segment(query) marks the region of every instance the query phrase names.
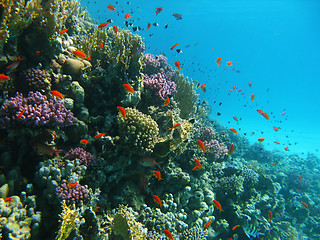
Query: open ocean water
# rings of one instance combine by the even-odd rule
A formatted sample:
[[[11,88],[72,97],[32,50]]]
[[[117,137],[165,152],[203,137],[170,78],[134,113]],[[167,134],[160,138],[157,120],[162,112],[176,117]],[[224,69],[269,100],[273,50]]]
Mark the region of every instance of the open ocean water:
[[[146,53],[158,54],[164,54],[168,57],[168,61],[173,67],[175,61],[180,60],[184,75],[206,85],[206,92],[198,91],[202,100],[208,101],[211,107],[211,118],[220,121],[224,126],[237,129],[238,133],[247,136],[251,143],[256,143],[258,138],[265,138],[263,145],[265,149],[271,150],[276,149],[282,151],[288,146],[290,154],[295,153],[305,157],[309,152],[319,156],[320,130],[318,126],[320,115],[319,93],[320,85],[319,77],[320,73],[320,33],[319,29],[320,15],[320,2],[315,0],[270,0],[266,1],[236,0],[219,1],[215,0],[205,1],[146,1],[142,0],[126,1],[82,1],[82,5],[87,6],[92,17],[100,23],[112,18],[114,25],[125,28],[123,15],[130,12],[133,26],[142,27],[135,32],[144,37],[146,45]],[[265,120],[255,109],[261,109],[270,116],[270,120]],[[169,49],[177,43],[182,52],[178,53]],[[117,11],[110,11],[106,8],[107,4],[113,4]],[[178,13],[182,15],[182,20],[176,20],[172,13]],[[163,7],[163,11],[156,16],[155,12],[156,7]],[[220,67],[215,63],[218,57],[222,58]],[[250,98],[251,94],[255,94],[255,99],[251,103]],[[232,61],[232,66],[227,67],[226,61]],[[146,32],[148,22],[152,24],[151,28]],[[232,119],[234,115],[239,119],[239,123]],[[279,127],[279,131],[275,132],[272,127]],[[252,82],[252,88],[247,84]],[[273,143],[279,141],[280,145]]]

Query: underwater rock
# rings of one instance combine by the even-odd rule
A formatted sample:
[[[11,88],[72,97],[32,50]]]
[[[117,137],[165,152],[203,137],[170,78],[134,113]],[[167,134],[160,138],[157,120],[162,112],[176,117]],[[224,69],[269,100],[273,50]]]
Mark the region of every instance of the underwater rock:
[[[81,73],[82,68],[86,66],[85,65],[82,61],[76,59],[72,59],[68,58],[70,59],[66,59],[63,64],[63,73],[66,74],[70,75],[74,77],[78,77]]]
[[[69,88],[70,95],[74,100],[76,105],[82,105],[84,101],[85,93],[84,88],[76,81],[72,81]]]
[[[89,117],[89,112],[87,108],[85,107],[80,107],[79,112],[77,115],[77,118],[82,121],[87,122]]]
[[[8,196],[9,192],[9,186],[7,183],[3,185],[0,187],[0,198],[6,198]]]

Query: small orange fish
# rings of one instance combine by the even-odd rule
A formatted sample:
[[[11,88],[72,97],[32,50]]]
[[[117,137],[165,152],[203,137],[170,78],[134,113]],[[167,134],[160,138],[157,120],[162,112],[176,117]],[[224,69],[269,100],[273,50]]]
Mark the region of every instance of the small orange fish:
[[[255,98],[255,95],[253,93],[251,96],[251,100],[252,102]]]
[[[61,35],[67,32],[69,29],[64,29],[60,31],[60,35]]]
[[[4,82],[11,79],[9,78],[11,77],[4,75],[6,74],[0,74],[0,82]]]
[[[73,53],[77,56],[81,58],[87,58],[87,56],[84,52],[77,50],[73,51]]]
[[[273,215],[271,211],[269,209],[268,213],[270,221],[271,223],[272,221]]]
[[[72,188],[76,186],[78,184],[76,180],[74,183],[68,182],[68,185]]]
[[[298,176],[298,180],[301,184],[302,180],[302,178],[299,174]]]
[[[103,28],[109,25],[111,23],[108,22],[106,23],[102,23],[97,27],[99,28]]]
[[[39,50],[35,52],[35,55],[39,56],[40,55],[40,51]]]
[[[237,227],[240,227],[240,225],[235,225],[232,229],[233,232]]]
[[[232,128],[230,128],[230,131],[236,134],[238,133],[236,129]]]
[[[16,120],[20,119],[24,112],[25,112],[25,108],[23,108],[23,110],[16,116]]]
[[[80,140],[80,144],[82,144],[86,146],[88,143],[89,142],[85,139],[81,139],[83,140]]]
[[[173,126],[174,127],[169,128],[169,130],[171,130],[181,125],[181,123],[178,123]]]
[[[261,114],[264,112],[260,109],[256,109],[257,112]]]
[[[220,214],[222,210],[223,212],[223,210],[220,203],[216,200],[214,200],[213,199],[214,205],[219,211]]]
[[[211,220],[207,222],[204,227],[203,231],[205,231],[210,225],[212,221],[213,220]]]
[[[272,165],[274,166],[278,163],[276,162],[272,163]]]
[[[63,98],[66,96],[62,94],[58,91],[54,90],[53,91],[49,91],[49,93],[55,97],[59,98]]]
[[[161,106],[163,107],[167,106],[169,104],[170,100],[169,96],[166,100],[166,102]]]
[[[249,87],[252,87],[252,83],[250,82],[248,83]]]
[[[179,45],[180,44],[176,44],[174,45],[169,49],[171,50],[175,50],[173,49]]]
[[[153,198],[156,203],[159,204],[160,207],[162,207],[162,203],[160,199],[157,195],[153,195]]]
[[[221,65],[221,58],[217,58],[216,61],[216,63],[219,65],[217,66]]]
[[[6,202],[11,202],[12,201],[12,197],[8,197],[3,200]]]
[[[112,5],[110,3],[107,7],[108,9],[114,11],[115,9],[116,8]]]
[[[168,230],[163,230],[163,231],[167,238],[168,238],[172,240],[173,240],[173,237],[170,231]]]
[[[206,87],[205,89],[206,84],[202,84],[200,87],[200,89],[204,92],[206,92]]]
[[[134,94],[134,92],[135,92],[129,84],[123,84],[124,88],[131,93]]]
[[[19,56],[18,57],[17,61],[16,61],[12,63],[8,66],[6,67],[8,71],[7,72],[8,75],[9,73],[17,71],[17,69],[19,66],[21,61],[24,60],[24,59]],[[1,82],[1,78],[0,76],[0,80]]]
[[[260,114],[266,119],[269,120],[269,115],[266,113],[264,112]]]
[[[273,127],[274,131],[277,131],[275,132],[279,131],[279,128],[278,127]]]
[[[231,62],[233,61],[227,61],[227,65],[228,67],[232,66]]]
[[[284,149],[286,150],[284,151],[288,151],[289,150],[287,145]]]
[[[117,106],[118,109],[120,114],[122,115],[125,120],[126,117],[126,112],[124,108],[119,106]]]
[[[195,158],[194,158],[196,165],[192,170],[198,170],[202,169],[202,166],[199,160]]]
[[[237,89],[236,88],[236,86],[233,86],[233,90]]]
[[[264,138],[258,138],[257,140],[261,143],[262,142],[266,139]]]
[[[278,141],[274,141],[274,143],[279,144],[281,143]]]
[[[239,90],[236,91],[239,92],[243,91],[243,89],[239,89]]]
[[[232,143],[229,148],[228,155],[230,156],[233,151],[234,151],[235,147],[234,143]]]
[[[197,139],[197,143],[200,148],[203,152],[207,152],[205,148],[205,146],[203,142],[201,140]]]
[[[161,174],[160,171],[154,170],[153,171],[153,175],[159,180],[157,181],[164,180],[161,178]]]
[[[174,63],[176,67],[180,70],[182,69],[180,65],[180,61],[175,61],[175,63]]]
[[[233,90],[229,89],[228,90],[228,91],[233,92]]]
[[[95,213],[99,211],[98,210],[100,209],[100,206],[96,206],[94,210]]]
[[[113,29],[116,35],[118,33],[118,29],[117,26],[113,26]]]
[[[147,28],[146,30],[150,29],[151,25],[151,23],[148,23]]]
[[[94,138],[97,139],[101,138],[101,137],[106,135],[108,133],[102,133],[95,135]]]
[[[88,62],[89,61],[91,60],[91,56],[90,54],[87,58]]]
[[[155,12],[157,16],[163,9],[163,7],[157,7]]]
[[[124,17],[125,19],[129,19],[133,16],[132,15],[131,16],[128,12]]]
[[[239,122],[236,116],[233,116],[233,119],[237,122]]]
[[[306,209],[308,209],[309,208],[307,203],[306,203],[302,201],[301,202]]]
[[[102,42],[99,44],[101,48],[102,46],[103,48],[104,44]]]

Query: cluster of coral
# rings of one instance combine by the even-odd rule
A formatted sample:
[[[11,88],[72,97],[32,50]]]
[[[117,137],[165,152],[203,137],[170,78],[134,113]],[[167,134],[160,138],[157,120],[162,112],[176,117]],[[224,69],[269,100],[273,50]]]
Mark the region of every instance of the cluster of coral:
[[[302,239],[306,236],[316,240],[320,235],[317,198],[319,176],[311,177],[320,171],[318,157],[310,156],[305,160],[293,155],[289,156],[264,150],[260,145],[250,145],[244,137],[236,136],[227,129],[209,118],[210,106],[204,101],[200,102],[195,82],[170,66],[163,55],[156,56],[142,53],[145,46],[141,37],[125,29],[116,32],[111,28],[99,28],[76,0],[49,0],[9,1],[0,4],[1,15],[0,28],[0,67],[11,79],[0,82],[0,232],[5,239],[168,239],[168,231],[176,239],[184,240],[225,239],[237,235],[239,239],[254,238],[264,234],[265,239]],[[232,142],[236,150],[229,157],[228,153]],[[270,164],[275,161],[284,168],[276,168]],[[123,84],[129,85],[133,90],[129,91]],[[197,144],[200,140],[203,144],[203,150]],[[301,173],[301,166],[305,166],[305,172]]]

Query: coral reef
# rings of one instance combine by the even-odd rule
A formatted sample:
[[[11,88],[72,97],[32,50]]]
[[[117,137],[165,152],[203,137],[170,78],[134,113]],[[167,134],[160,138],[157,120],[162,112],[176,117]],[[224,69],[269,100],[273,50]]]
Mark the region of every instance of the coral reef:
[[[63,160],[72,160],[79,159],[80,163],[88,167],[89,166],[93,164],[95,160],[95,158],[91,153],[86,151],[82,148],[78,147],[79,148],[71,149],[69,150],[62,159]]]
[[[176,85],[174,82],[166,80],[164,75],[160,73],[150,76],[150,77],[147,75],[144,76],[144,80],[146,85],[156,93],[156,97],[157,96],[162,100],[164,100],[173,95],[176,91]]]
[[[79,205],[85,201],[88,197],[88,190],[83,186],[76,182],[74,183],[63,183],[59,186],[56,188],[56,192],[57,196],[60,200],[61,201],[65,201],[67,205],[73,205],[71,204]]]
[[[144,55],[144,59],[145,67],[143,71],[146,74],[150,76],[153,75],[160,73],[160,74],[165,76],[165,77],[168,81],[172,81],[175,75],[176,74],[172,68],[167,62],[167,58],[164,56],[160,54],[159,56],[155,56],[151,54],[148,53]]]
[[[21,92],[38,91],[43,93],[47,91],[51,90],[51,79],[50,75],[47,71],[33,68],[30,68],[19,73],[19,75],[17,78],[17,82],[15,86],[16,86],[17,90]]]

